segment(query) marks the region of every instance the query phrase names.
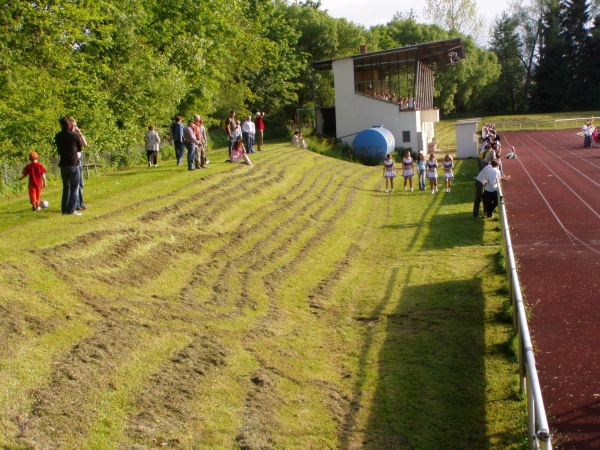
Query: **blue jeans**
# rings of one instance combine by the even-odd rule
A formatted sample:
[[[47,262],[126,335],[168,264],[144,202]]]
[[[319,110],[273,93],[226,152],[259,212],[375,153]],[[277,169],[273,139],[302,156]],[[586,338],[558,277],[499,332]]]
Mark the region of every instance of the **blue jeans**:
[[[191,142],[189,143],[185,143],[185,146],[187,150],[188,170],[193,170],[195,169],[194,165],[195,153],[195,144]]]
[[[253,134],[247,133],[243,133],[243,137],[246,144],[246,147],[247,153],[255,153],[253,146],[255,141],[255,137]]]
[[[79,182],[79,186],[77,194],[76,210],[77,209],[85,207],[83,196],[84,181],[83,174],[83,166],[80,164],[78,167]]]
[[[80,184],[78,166],[60,167],[63,188],[61,210],[63,214],[71,214],[75,212],[78,199],[79,183]]]
[[[183,161],[183,158],[185,150],[185,146],[184,142],[174,142],[175,152],[176,157],[178,166],[179,165],[181,165]]]

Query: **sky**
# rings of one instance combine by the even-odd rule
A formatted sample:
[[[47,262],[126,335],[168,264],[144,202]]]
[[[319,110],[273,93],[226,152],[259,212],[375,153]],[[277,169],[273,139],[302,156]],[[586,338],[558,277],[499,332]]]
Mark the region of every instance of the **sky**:
[[[408,12],[412,8],[417,15],[417,21],[424,23],[427,21],[423,18],[423,11],[426,4],[425,0],[321,0],[321,10],[327,10],[330,16],[337,18],[344,18],[350,21],[364,26],[368,28],[375,25],[384,24],[392,20],[393,15],[398,11],[403,12]],[[478,0],[477,5],[478,13],[484,16],[487,21],[492,25],[496,16],[501,14],[503,10],[508,8],[508,0]]]

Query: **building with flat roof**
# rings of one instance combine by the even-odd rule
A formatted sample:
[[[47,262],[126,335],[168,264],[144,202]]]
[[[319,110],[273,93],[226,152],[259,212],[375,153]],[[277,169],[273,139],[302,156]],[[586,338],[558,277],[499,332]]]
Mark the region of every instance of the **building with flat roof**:
[[[361,54],[346,57],[314,62],[312,64],[313,71],[322,70],[332,70],[334,79],[335,105],[315,105],[315,116],[318,133],[334,135],[351,145],[355,135],[361,131],[375,125],[381,125],[393,134],[396,142],[396,147],[411,147],[413,151],[426,150],[428,144],[434,136],[434,123],[439,122],[439,110],[433,107],[434,79],[437,71],[457,63],[467,57],[461,38],[447,40],[367,53],[366,46],[361,46]]]

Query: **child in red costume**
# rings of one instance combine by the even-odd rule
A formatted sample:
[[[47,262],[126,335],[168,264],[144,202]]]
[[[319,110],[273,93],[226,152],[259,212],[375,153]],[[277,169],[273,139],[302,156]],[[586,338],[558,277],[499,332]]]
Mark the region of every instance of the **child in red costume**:
[[[18,180],[20,181],[29,176],[29,196],[33,211],[41,210],[40,203],[41,193],[42,187],[46,187],[46,177],[45,175],[46,171],[43,165],[38,162],[38,154],[35,152],[29,152],[29,159],[32,162],[23,169],[23,176]]]

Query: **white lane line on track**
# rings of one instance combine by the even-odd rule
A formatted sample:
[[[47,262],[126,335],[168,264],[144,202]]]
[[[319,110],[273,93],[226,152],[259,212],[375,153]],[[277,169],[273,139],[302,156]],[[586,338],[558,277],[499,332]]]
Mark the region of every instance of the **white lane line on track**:
[[[578,242],[592,251],[600,255],[600,251],[599,251],[580,239],[567,229],[545,197],[531,175],[522,162],[518,157],[517,160],[529,178],[532,183],[535,187],[539,194],[542,199],[547,206],[549,210],[555,218],[556,221],[568,237]],[[525,143],[519,139],[523,144]],[[575,245],[574,241],[572,245]]]
[[[539,157],[537,153],[531,152],[547,169],[550,172],[569,190],[597,217],[600,219],[600,214],[593,209],[578,193],[574,190],[557,174]],[[600,184],[597,183],[590,179],[579,171],[576,171],[587,178],[592,182],[600,188]],[[551,154],[555,156],[553,153],[544,146],[540,144],[544,150]],[[521,143],[525,144],[521,139],[517,138]],[[533,138],[529,137],[530,140],[536,142]],[[523,163],[520,160],[520,164],[524,167]],[[562,159],[560,163],[564,162]]]
[[[572,150],[567,149],[563,150],[566,151],[573,155],[574,158],[584,159],[582,156],[575,153]],[[600,169],[600,165],[597,165],[592,162],[585,159],[586,162],[591,165],[599,169]],[[556,139],[567,144],[571,144],[571,142],[565,140],[560,137]],[[597,157],[598,155],[587,150],[588,155]],[[539,136],[547,141],[553,142],[545,136],[541,135]],[[565,163],[575,169],[578,173],[582,173],[579,170],[570,165],[571,164]],[[549,152],[554,155],[556,155],[556,153],[546,149]],[[592,180],[591,181],[595,184],[600,186],[600,185]],[[586,149],[581,149],[584,150]]]

